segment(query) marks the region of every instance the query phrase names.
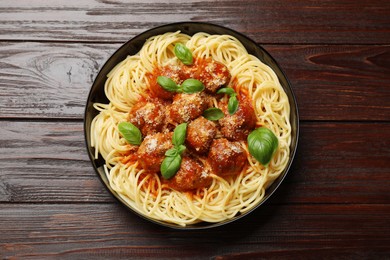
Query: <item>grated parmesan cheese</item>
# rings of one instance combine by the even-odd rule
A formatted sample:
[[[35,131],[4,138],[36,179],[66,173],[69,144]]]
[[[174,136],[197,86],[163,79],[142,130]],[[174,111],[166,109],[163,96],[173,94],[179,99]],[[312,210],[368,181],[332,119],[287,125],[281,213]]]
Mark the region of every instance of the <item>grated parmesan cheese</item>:
[[[150,153],[156,150],[158,143],[158,142],[157,138],[149,138],[151,139],[147,141],[149,141],[146,146],[146,152],[149,153]]]

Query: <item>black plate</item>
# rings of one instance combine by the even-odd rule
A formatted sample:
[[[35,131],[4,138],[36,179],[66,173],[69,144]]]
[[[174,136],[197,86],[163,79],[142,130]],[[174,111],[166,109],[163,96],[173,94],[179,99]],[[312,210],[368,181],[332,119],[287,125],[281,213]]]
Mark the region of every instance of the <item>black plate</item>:
[[[197,22],[183,22],[164,25],[151,29],[140,34],[127,42],[116,51],[108,60],[104,65],[98,74],[93,84],[89,94],[86,106],[84,118],[84,130],[86,143],[89,157],[96,172],[105,186],[113,196],[129,209],[138,215],[152,222],[168,227],[179,229],[202,229],[220,226],[234,221],[243,217],[251,212],[264,203],[275,191],[279,186],[287,174],[294,158],[298,142],[299,128],[299,122],[298,111],[295,97],[291,88],[289,81],[277,63],[268,52],[246,36],[231,29],[209,23]],[[193,225],[189,225],[185,227],[148,218],[138,213],[125,202],[115,191],[111,189],[103,169],[104,161],[102,158],[94,160],[94,148],[91,147],[90,140],[90,128],[92,120],[98,113],[93,107],[93,103],[97,102],[102,103],[108,103],[109,101],[105,95],[104,90],[104,85],[107,78],[106,76],[115,66],[129,55],[134,55],[141,49],[146,40],[152,36],[162,34],[168,32],[174,32],[179,30],[184,34],[192,35],[198,32],[205,32],[211,34],[226,34],[231,35],[238,39],[245,47],[249,53],[257,57],[264,63],[271,67],[277,75],[288,97],[290,104],[290,119],[292,130],[292,139],[290,149],[290,157],[286,168],[282,173],[267,190],[263,201],[251,210],[243,214],[241,214],[231,219],[216,223],[201,222]]]

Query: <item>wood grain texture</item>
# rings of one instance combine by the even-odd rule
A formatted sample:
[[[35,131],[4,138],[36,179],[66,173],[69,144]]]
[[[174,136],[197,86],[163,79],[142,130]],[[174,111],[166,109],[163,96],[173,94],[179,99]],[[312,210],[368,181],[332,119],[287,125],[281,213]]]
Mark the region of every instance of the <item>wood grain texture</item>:
[[[292,84],[298,103],[301,120],[330,120],[334,121],[365,120],[373,121],[377,120],[390,121],[390,46],[310,46],[306,45],[294,46],[273,46],[264,46],[274,57],[285,71]]]
[[[210,230],[188,231],[180,231],[164,228],[148,222],[128,212],[125,208],[115,204],[91,204],[85,205],[66,204],[62,205],[28,204],[11,204],[2,206],[0,233],[8,235],[0,237],[0,251],[4,258],[18,257],[23,258],[54,258],[69,259],[90,258],[99,259],[114,258],[127,259],[131,256],[137,258],[182,259],[202,259],[207,258],[224,259],[244,257],[259,258],[275,258],[297,256],[312,256],[326,251],[325,256],[336,258],[340,257],[351,258],[361,257],[370,259],[387,256],[390,251],[388,233],[389,231],[390,205],[377,204],[368,206],[364,204],[326,205],[321,204],[311,205],[264,205],[245,218],[231,224]]]
[[[340,1],[284,1],[280,0],[244,1],[215,1],[199,0],[183,1],[177,0],[160,2],[152,0],[144,1],[99,1],[91,0],[69,1],[28,1],[0,1],[0,40],[63,41],[122,42],[150,28],[168,23],[186,21],[206,21],[229,27],[246,34],[261,43],[301,43],[310,44],[317,43],[390,44],[390,25],[388,15],[390,8],[390,2],[383,0],[361,1],[344,0]]]
[[[82,122],[72,123],[59,121],[55,122],[13,122],[1,121],[0,161],[2,166],[0,180],[0,201],[17,202],[25,201],[34,202],[86,202],[90,201],[109,202],[114,201],[103,187],[93,169],[88,157],[84,139]]]
[[[1,93],[0,100],[0,117],[11,117],[20,118],[24,117],[45,118],[83,118],[87,97],[91,86],[100,68],[118,46],[114,45],[108,50],[106,45],[91,45],[51,43],[0,43],[0,75],[2,79],[0,86]]]
[[[275,204],[322,203],[364,203],[368,204],[385,203],[390,202],[390,196],[388,192],[390,167],[390,124],[368,123],[326,123],[308,122],[301,125],[300,143],[295,160],[289,174],[275,197],[271,202]],[[0,162],[2,166],[0,180],[0,202],[11,203],[33,202],[31,203],[70,203],[104,202],[113,203],[113,199],[103,187],[95,173],[89,160],[85,146],[82,126],[82,122],[58,122],[0,121]]]
[[[3,0],[0,4],[0,259],[192,259],[390,259],[390,253],[390,19],[390,2],[383,0],[325,0],[321,1],[271,0],[187,0],[156,1],[90,0],[67,1],[57,0]],[[155,26],[182,21],[210,22],[232,28],[254,39],[275,57],[291,81],[298,103],[300,115],[300,140],[295,160],[287,177],[274,195],[262,206],[241,220],[219,228],[185,232],[157,226],[131,213],[108,193],[97,177],[88,158],[84,140],[82,119],[88,93],[95,77],[107,58],[122,44],[136,35]]]
[[[390,120],[390,46],[353,46],[263,45],[273,55],[283,69],[290,80],[298,102],[299,111],[301,120],[369,120],[373,121]],[[120,45],[116,44],[23,43],[0,43],[0,75],[2,79],[0,83],[0,118],[66,118],[79,119],[83,118],[84,109],[89,91],[95,77],[106,60]]]

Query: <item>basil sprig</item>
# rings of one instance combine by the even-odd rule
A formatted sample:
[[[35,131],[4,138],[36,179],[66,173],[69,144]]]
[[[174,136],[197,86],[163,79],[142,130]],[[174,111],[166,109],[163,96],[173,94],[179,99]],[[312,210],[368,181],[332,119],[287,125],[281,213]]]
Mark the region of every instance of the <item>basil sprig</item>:
[[[172,142],[175,147],[177,147],[184,144],[185,140],[186,134],[187,123],[182,123],[175,128],[172,139]]]
[[[217,91],[217,94],[226,94],[230,96],[228,103],[228,111],[230,115],[231,115],[235,114],[238,109],[239,103],[238,99],[237,98],[237,94],[234,90],[233,88],[227,87],[226,88],[222,88]]]
[[[142,134],[141,132],[136,126],[129,122],[122,122],[118,124],[118,129],[121,134],[126,140],[128,142],[131,144],[136,145],[140,145],[142,141]]]
[[[182,159],[181,155],[177,154],[179,155],[173,156],[169,156],[165,157],[160,167],[161,173],[164,179],[169,179],[173,177],[177,172],[180,168],[181,163]]]
[[[204,117],[209,120],[214,121],[218,120],[224,117],[224,114],[221,109],[214,107],[206,109],[203,113],[203,117]]]
[[[186,93],[190,94],[203,91],[205,87],[201,81],[194,79],[191,78],[186,80],[181,84],[181,87],[184,93]]]
[[[181,61],[186,65],[192,65],[193,61],[193,57],[191,52],[185,45],[181,43],[177,43],[174,48],[174,52],[177,58]]]
[[[230,96],[236,94],[236,93],[233,88],[227,87],[226,88],[222,88],[217,91],[217,94],[226,94]]]
[[[271,160],[278,147],[278,139],[272,131],[265,127],[261,127],[256,129],[249,134],[247,139],[248,143],[248,148],[251,155],[264,166],[267,167]]]
[[[238,109],[239,103],[238,98],[237,100],[236,94],[234,94],[230,96],[228,103],[228,111],[230,115],[231,115],[235,114]]]
[[[172,92],[176,92],[178,90],[178,86],[173,80],[168,77],[163,76],[159,76],[157,79],[157,83],[166,90]]]
[[[182,159],[182,154],[186,148],[184,144],[185,140],[186,133],[187,127],[187,123],[182,123],[175,128],[172,140],[174,147],[166,151],[165,156],[166,156],[161,164],[160,169],[162,175],[164,179],[169,179],[173,177],[177,172],[180,168]]]
[[[158,76],[157,79],[157,83],[164,89],[171,92],[176,92],[181,93],[183,92],[188,94],[192,94],[194,93],[203,91],[205,87],[203,83],[199,80],[190,78],[191,79],[186,79],[181,85],[177,84],[171,79],[169,77],[163,76]]]

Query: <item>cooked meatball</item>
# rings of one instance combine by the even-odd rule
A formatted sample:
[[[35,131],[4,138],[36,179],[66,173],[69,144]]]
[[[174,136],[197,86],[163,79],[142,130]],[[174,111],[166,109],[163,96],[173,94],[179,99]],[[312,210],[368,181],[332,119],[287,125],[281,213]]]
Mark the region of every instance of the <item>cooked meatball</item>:
[[[159,68],[154,71],[149,80],[150,84],[149,88],[153,96],[163,99],[167,100],[171,100],[175,94],[175,92],[171,92],[166,90],[160,86],[157,82],[157,77],[160,76],[165,76],[170,78],[177,84],[181,84],[183,80],[182,77],[182,72],[181,67],[177,66],[165,66],[160,68]]]
[[[167,181],[168,185],[174,189],[181,191],[190,191],[199,188],[207,187],[211,184],[212,180],[210,173],[210,169],[199,160],[194,158],[191,158],[187,156],[184,156],[179,170],[172,178]]]
[[[219,106],[223,111],[225,115],[219,122],[221,127],[221,132],[223,136],[232,141],[246,140],[247,137],[251,131],[255,128],[256,124],[256,116],[252,105],[248,99],[242,96],[238,98],[239,100],[239,104],[238,109],[234,115],[230,115],[227,109],[227,102],[220,102]]]
[[[194,66],[189,66],[183,67],[183,73],[187,75],[188,78],[193,78],[197,79],[202,82],[205,86],[206,91],[210,93],[215,93],[220,87],[225,85],[229,82],[231,77],[230,73],[228,69],[225,65],[210,58],[206,59],[197,59],[194,64]]]
[[[207,153],[214,138],[217,132],[217,128],[214,122],[208,120],[201,116],[188,124],[186,142],[187,146],[199,154]]]
[[[173,66],[175,65],[169,66],[170,65],[160,68],[160,71],[159,76],[165,76],[173,80],[176,84],[180,84],[183,82],[182,69],[180,66]]]
[[[245,165],[247,161],[247,157],[244,149],[240,146],[239,142],[231,142],[224,138],[219,139],[215,139],[212,144],[208,156],[208,161],[214,173],[220,176],[226,176],[239,174]]]
[[[139,128],[143,136],[153,134],[161,131],[164,124],[165,116],[165,109],[163,103],[157,99],[154,99],[150,101],[141,101],[136,104],[132,108],[129,113],[129,121],[137,127]]]
[[[165,152],[169,149],[173,148],[172,139],[173,134],[174,133],[170,132],[165,134],[163,133],[158,133],[153,135],[149,135],[145,137],[138,150],[138,160],[142,168],[149,172],[159,172],[161,164],[165,157]]]
[[[205,86],[206,90],[210,92],[211,93],[215,93],[220,87],[225,85],[229,82],[230,78],[230,74],[229,71],[226,66],[219,62],[213,60],[209,60],[208,62],[203,64],[202,72],[200,75],[199,79]]]
[[[199,93],[189,94],[182,93],[174,95],[173,103],[168,107],[167,116],[167,120],[171,122],[179,123],[188,122],[202,115],[203,111],[209,107],[211,101],[209,96],[202,92],[197,92]]]

